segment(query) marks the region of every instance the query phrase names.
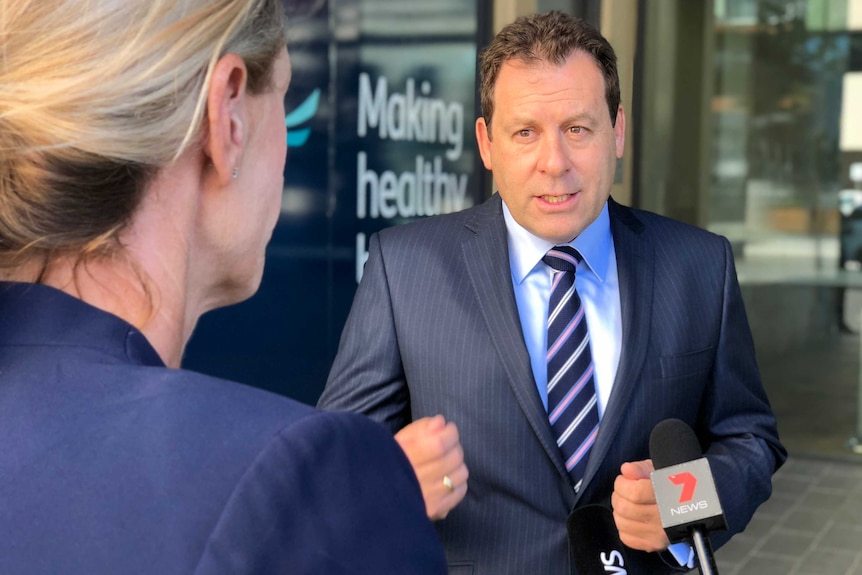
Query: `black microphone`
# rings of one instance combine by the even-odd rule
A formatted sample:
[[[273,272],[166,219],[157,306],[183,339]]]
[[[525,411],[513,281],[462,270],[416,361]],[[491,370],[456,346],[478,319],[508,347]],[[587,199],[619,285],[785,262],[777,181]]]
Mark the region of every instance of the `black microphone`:
[[[721,506],[708,460],[703,456],[701,447],[696,436],[690,426],[678,419],[666,419],[658,424],[651,433],[649,443],[650,453],[655,469],[651,477],[663,526],[671,543],[689,541],[693,544],[698,560],[700,574],[705,575],[718,574],[710,542],[706,534],[710,530],[722,530],[728,528]]]
[[[572,560],[579,575],[629,575],[625,554],[625,548],[620,538],[611,510],[607,507],[595,503],[573,509],[567,520],[567,528]]]

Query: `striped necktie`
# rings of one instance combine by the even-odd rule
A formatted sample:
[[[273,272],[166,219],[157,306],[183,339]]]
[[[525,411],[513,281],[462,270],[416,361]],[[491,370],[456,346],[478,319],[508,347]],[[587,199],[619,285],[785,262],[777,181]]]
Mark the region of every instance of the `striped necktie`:
[[[549,420],[576,492],[580,489],[589,453],[598,432],[599,421],[589,334],[582,304],[575,287],[575,270],[582,258],[576,250],[568,246],[555,246],[541,260],[554,270],[549,303],[547,351],[548,407]]]

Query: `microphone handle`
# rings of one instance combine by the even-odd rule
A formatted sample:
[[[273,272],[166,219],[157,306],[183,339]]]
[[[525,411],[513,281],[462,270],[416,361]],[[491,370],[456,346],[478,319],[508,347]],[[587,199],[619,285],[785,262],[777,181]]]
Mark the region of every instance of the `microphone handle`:
[[[701,527],[697,526],[689,530],[690,534],[698,561],[699,571],[701,575],[718,575],[718,569],[716,565],[711,545],[708,539],[705,535]]]

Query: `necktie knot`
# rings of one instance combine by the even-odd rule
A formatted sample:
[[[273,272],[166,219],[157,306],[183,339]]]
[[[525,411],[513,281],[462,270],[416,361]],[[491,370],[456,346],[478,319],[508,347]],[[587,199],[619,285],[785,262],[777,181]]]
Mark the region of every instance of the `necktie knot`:
[[[550,249],[542,259],[544,263],[552,268],[556,271],[570,272],[574,272],[578,264],[582,259],[580,252],[569,246],[556,246]]]

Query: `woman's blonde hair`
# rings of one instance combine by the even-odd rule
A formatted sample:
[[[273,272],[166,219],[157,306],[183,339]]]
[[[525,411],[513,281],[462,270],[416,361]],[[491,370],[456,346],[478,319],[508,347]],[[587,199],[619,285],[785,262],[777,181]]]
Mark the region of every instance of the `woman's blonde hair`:
[[[143,189],[153,174],[199,142],[206,109],[206,93],[214,65],[226,53],[238,53],[248,68],[248,90],[255,95],[271,88],[273,63],[285,45],[285,25],[281,0],[0,0],[0,267],[13,267],[37,257],[46,264],[54,255],[65,253],[81,258],[94,253],[110,253],[117,247],[117,237],[136,209]]]

